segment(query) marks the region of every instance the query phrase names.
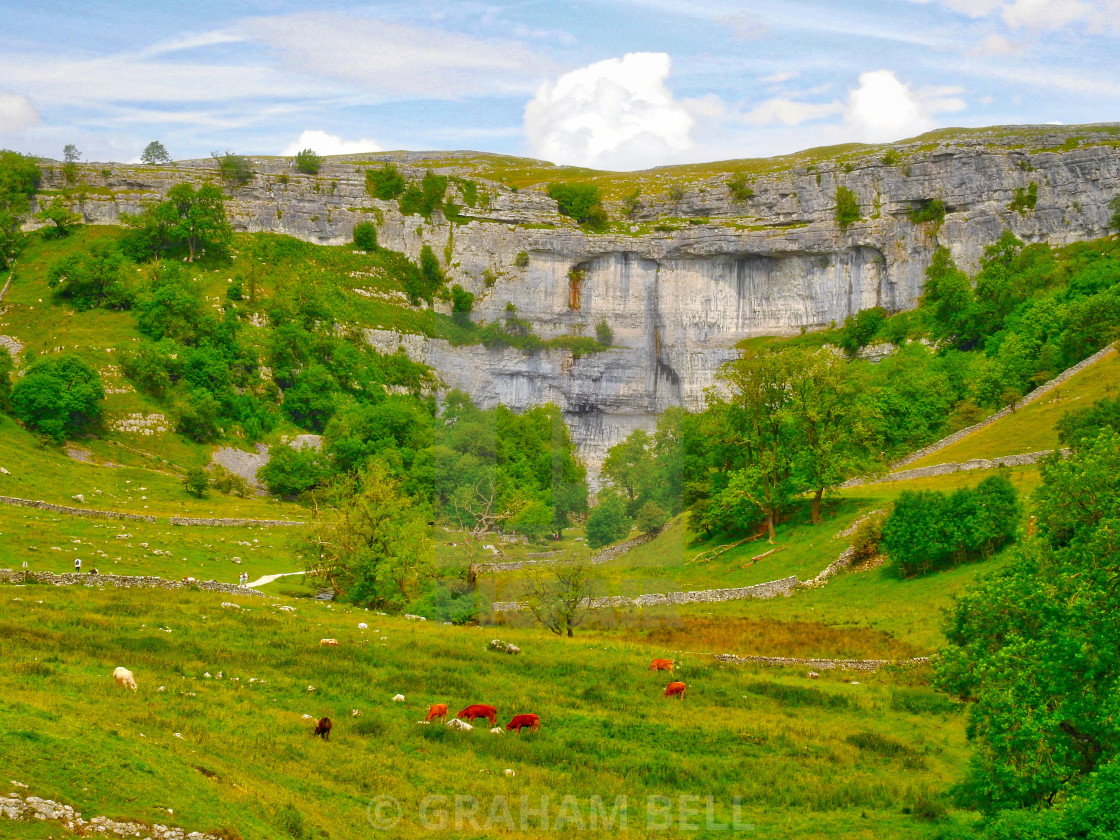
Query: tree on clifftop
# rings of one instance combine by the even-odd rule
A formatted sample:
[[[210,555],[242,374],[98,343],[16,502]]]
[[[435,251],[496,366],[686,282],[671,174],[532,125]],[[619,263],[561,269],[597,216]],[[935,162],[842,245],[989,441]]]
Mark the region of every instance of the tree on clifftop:
[[[167,150],[160,141],[152,140],[145,148],[141,155],[141,163],[152,165],[171,163],[171,158]]]

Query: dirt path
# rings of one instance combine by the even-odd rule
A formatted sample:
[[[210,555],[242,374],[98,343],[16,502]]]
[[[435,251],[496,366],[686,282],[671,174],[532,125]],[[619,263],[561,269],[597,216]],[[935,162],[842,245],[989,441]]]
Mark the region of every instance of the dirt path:
[[[268,584],[282,577],[307,574],[306,572],[300,571],[298,572],[282,573],[262,576],[256,580],[246,584],[246,586],[252,588]]]

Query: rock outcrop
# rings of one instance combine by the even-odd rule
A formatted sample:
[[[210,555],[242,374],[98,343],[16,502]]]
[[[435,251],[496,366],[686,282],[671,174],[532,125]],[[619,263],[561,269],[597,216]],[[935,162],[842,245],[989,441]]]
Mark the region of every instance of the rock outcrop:
[[[381,350],[402,347],[437,370],[446,387],[463,389],[485,408],[500,403],[519,411],[549,401],[559,404],[592,471],[608,449],[636,428],[651,428],[658,414],[673,404],[696,409],[742,338],[825,327],[871,305],[898,311],[915,306],[934,247],[946,245],[963,268],[975,268],[986,247],[1008,228],[1026,242],[1068,243],[1108,233],[1111,200],[1120,190],[1120,125],[998,129],[927,137],[891,147],[842,149],[832,155],[807,153],[752,170],[749,200],[735,200],[728,186],[729,172],[689,177],[686,191],[665,188],[686,178],[671,168],[632,175],[643,190],[638,206],[626,217],[621,203],[607,203],[612,219],[625,218],[606,235],[589,234],[556,213],[556,204],[538,188],[516,191],[494,181],[478,181],[486,200],[453,223],[436,211],[431,220],[401,215],[396,202],[371,199],[365,189],[365,170],[391,158],[414,181],[428,169],[470,178],[478,155],[401,153],[329,158],[318,176],[299,175],[288,159],[253,159],[257,174],[249,184],[229,189],[228,211],[237,229],[284,233],[324,244],[348,243],[357,221],[376,219],[380,244],[416,257],[425,244],[444,256],[449,279],[477,295],[473,318],[496,322],[511,304],[542,338],[593,334],[601,321],[614,332],[612,349],[575,358],[566,350],[545,350],[527,356],[515,350],[451,346],[443,341],[371,330],[368,337]],[[90,186],[78,208],[89,222],[112,223],[182,180],[214,180],[214,161],[187,161],[168,167],[82,167]],[[836,219],[837,190],[852,190],[860,204],[861,218],[841,228]],[[947,208],[942,221],[915,223],[910,214],[937,199]],[[43,181],[46,189],[62,186],[57,171]],[[454,179],[449,197],[464,204]]]

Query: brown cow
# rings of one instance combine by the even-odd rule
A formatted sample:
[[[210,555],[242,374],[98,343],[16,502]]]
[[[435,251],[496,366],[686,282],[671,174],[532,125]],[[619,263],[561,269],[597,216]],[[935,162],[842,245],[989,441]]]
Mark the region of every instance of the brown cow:
[[[457,714],[457,718],[471,722],[480,717],[488,718],[490,727],[494,728],[496,724],[497,711],[495,707],[481,704],[474,704],[461,711]]]
[[[522,727],[529,727],[531,731],[539,731],[540,723],[538,715],[526,713],[514,716],[510,722],[506,727],[507,730],[516,730],[519,734]]]
[[[430,722],[434,720],[445,720],[448,713],[448,708],[446,704],[436,704],[431,706],[430,706],[426,721]]]
[[[330,719],[326,717],[322,717],[318,722],[313,736],[321,736],[325,741],[329,741],[329,737],[332,727],[332,723]]]
[[[679,699],[683,699],[687,685],[683,682],[670,682],[666,688],[664,696],[669,697],[676,695]]]
[[[658,671],[667,670],[671,672],[674,670],[674,661],[670,659],[654,659],[647,670]]]

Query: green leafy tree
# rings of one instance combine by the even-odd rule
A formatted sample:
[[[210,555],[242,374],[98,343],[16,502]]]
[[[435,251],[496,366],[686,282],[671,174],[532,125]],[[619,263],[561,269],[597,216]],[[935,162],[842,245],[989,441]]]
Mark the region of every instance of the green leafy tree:
[[[454,320],[461,325],[466,325],[470,323],[470,313],[472,309],[475,297],[472,293],[466,291],[460,285],[456,284],[451,288],[452,306],[452,315]]]
[[[60,238],[69,234],[75,226],[81,223],[82,219],[81,214],[72,212],[63,201],[61,196],[55,196],[48,204],[35,214],[35,219],[52,225],[44,229],[44,235],[50,238]]]
[[[1101,789],[1115,791],[1120,735],[1116,705],[1120,692],[1120,553],[1117,536],[1120,519],[1120,436],[1109,429],[1083,444],[1069,459],[1051,458],[1042,464],[1043,483],[1033,498],[1039,526],[1038,537],[1014,552],[1010,562],[983,578],[961,596],[953,608],[937,670],[938,683],[950,693],[971,700],[969,731],[975,752],[961,796],[1006,825],[1031,821],[1039,833],[1003,837],[1108,837],[1084,832],[1087,817],[1116,814],[1113,805],[1096,812],[1104,803]],[[1081,824],[1080,833],[1060,833],[1065,819]]]
[[[573,637],[575,628],[586,618],[594,598],[596,582],[591,573],[591,567],[580,563],[567,563],[562,561],[550,565],[543,570],[532,573],[527,584],[526,603],[538,622],[556,634]]]
[[[288,498],[294,498],[322,484],[331,475],[325,458],[318,450],[311,448],[297,449],[289,445],[272,446],[269,451],[269,461],[259,471],[259,476],[271,494]]]
[[[186,397],[175,406],[175,431],[199,443],[214,441],[221,433],[220,425],[222,409],[217,397],[208,390],[196,389],[188,392]]]
[[[190,495],[201,500],[206,494],[209,486],[209,478],[205,470],[200,467],[194,467],[187,470],[183,478],[183,483],[185,491]]]
[[[68,163],[75,163],[81,160],[82,154],[75,144],[67,144],[64,148],[64,161]]]
[[[169,153],[163,144],[157,140],[153,140],[146,146],[141,155],[141,163],[149,165],[153,165],[168,164],[172,162]]]
[[[400,212],[404,215],[420,215],[426,219],[430,219],[432,212],[442,204],[448,183],[447,177],[427,171],[419,187],[413,185],[406,188],[400,198]]]
[[[232,239],[232,229],[225,213],[223,193],[216,185],[206,184],[196,190],[192,184],[180,183],[168,190],[166,200],[150,206],[137,216],[125,216],[123,220],[131,229],[122,244],[122,250],[131,257],[142,259],[182,245],[186,247],[188,262],[193,262],[196,256],[204,250],[220,254],[227,250]]]
[[[306,148],[297,153],[295,157],[296,168],[300,173],[312,175],[318,174],[321,168],[323,161],[322,157],[318,155],[310,148]]]
[[[0,411],[6,411],[10,409],[11,383],[10,375],[14,369],[14,364],[11,355],[6,347],[0,347]]]
[[[587,521],[587,543],[593,549],[597,549],[623,538],[629,533],[632,521],[627,514],[627,505],[623,497],[615,493],[601,494],[599,502],[592,510]]]
[[[644,504],[635,517],[635,525],[643,534],[654,534],[661,530],[669,520],[669,514],[656,500],[650,500]]]
[[[134,294],[131,285],[129,263],[115,246],[108,242],[95,242],[86,250],[65,256],[52,263],[47,273],[48,285],[55,289],[59,298],[70,301],[80,310],[87,310],[102,306],[117,309],[127,309],[132,305]]]
[[[603,463],[602,472],[615,488],[625,494],[629,514],[634,515],[643,500],[648,498],[654,484],[654,458],[649,448],[651,443],[650,435],[643,430],[639,429],[634,431],[621,443],[611,448]]]
[[[952,340],[960,346],[967,346],[974,338],[972,323],[974,308],[974,295],[971,281],[965,273],[957,268],[948,249],[940,246],[934,252],[930,265],[927,269],[921,305],[931,313],[930,329],[935,338]]]
[[[97,372],[76,356],[66,355],[33,363],[11,391],[11,402],[14,413],[30,428],[61,442],[66,436],[80,433],[99,420],[105,395]]]
[[[430,577],[432,569],[431,540],[428,530],[428,511],[413,501],[383,463],[373,460],[360,477],[350,476],[340,480],[326,499],[331,505],[321,509],[311,537],[313,550],[308,562],[309,572],[328,581],[346,600],[366,606],[397,607],[407,603],[415,586]]]
[[[41,171],[32,159],[11,151],[3,150],[0,154],[0,269],[7,268],[16,254],[21,240],[20,227],[30,211],[31,197],[38,187]]]

